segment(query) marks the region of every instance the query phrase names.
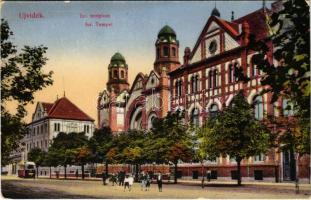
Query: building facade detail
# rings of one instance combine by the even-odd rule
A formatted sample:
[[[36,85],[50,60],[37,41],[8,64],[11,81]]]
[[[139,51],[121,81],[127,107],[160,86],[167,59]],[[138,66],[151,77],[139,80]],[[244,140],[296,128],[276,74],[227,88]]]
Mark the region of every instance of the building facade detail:
[[[34,148],[39,148],[45,151],[48,151],[49,146],[52,140],[61,132],[69,133],[72,132],[84,132],[86,136],[90,138],[92,136],[95,129],[94,119],[93,119],[86,114],[74,104],[66,97],[62,97],[53,103],[38,102],[35,111],[32,116],[32,122],[27,125],[28,132],[22,140],[25,145],[23,149],[24,149],[22,160],[28,160],[27,155],[30,150]]]
[[[269,34],[265,19],[274,10],[260,9],[237,19],[233,19],[229,22],[221,18],[219,11],[215,8],[201,32],[193,48],[186,47],[184,51],[183,64],[179,64],[179,43],[175,31],[168,26],[164,26],[158,34],[155,45],[155,57],[154,68],[147,76],[139,72],[130,88],[126,88],[122,91],[118,90],[114,91],[110,90],[107,83],[108,89],[100,93],[98,100],[98,127],[110,126],[113,132],[126,131],[130,129],[150,129],[154,118],[165,117],[168,111],[185,110],[187,115],[185,121],[201,126],[207,118],[215,115],[226,106],[230,106],[233,97],[243,88],[248,102],[254,105],[254,115],[259,121],[270,115],[279,117],[292,115],[292,111],[287,111],[283,109],[276,109],[287,105],[289,101],[281,98],[274,104],[269,103],[272,97],[270,94],[259,95],[264,88],[260,85],[260,80],[264,75],[253,62],[253,57],[257,53],[248,47],[251,37],[257,40],[265,40],[270,49],[267,55],[269,62],[278,63],[273,57],[273,46],[271,41],[267,39]],[[261,154],[242,161],[242,176],[258,180],[293,180],[295,169],[293,152],[278,152],[272,148],[266,155]],[[235,161],[227,156],[218,158],[214,161],[206,161],[206,165],[211,165],[213,175],[220,178],[234,177],[236,165]],[[189,170],[196,174],[201,174],[201,165],[183,163],[179,169],[180,173],[190,175]],[[310,157],[303,157],[300,163],[306,163],[299,166],[299,177],[307,179],[310,175],[309,165]],[[237,70],[242,70],[251,80],[247,83],[238,82],[236,74]]]

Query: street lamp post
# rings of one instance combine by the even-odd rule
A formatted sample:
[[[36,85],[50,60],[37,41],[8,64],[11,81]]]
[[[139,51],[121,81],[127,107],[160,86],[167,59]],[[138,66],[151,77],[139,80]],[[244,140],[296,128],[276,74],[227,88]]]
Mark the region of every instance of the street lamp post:
[[[299,194],[299,153],[295,153],[295,159],[296,163],[295,161],[296,167],[296,175],[295,184],[295,188],[296,194]]]

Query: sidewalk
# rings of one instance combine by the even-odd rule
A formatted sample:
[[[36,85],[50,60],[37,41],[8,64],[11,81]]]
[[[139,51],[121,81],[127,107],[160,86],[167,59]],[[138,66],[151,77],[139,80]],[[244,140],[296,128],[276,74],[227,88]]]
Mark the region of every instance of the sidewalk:
[[[242,179],[242,185],[246,185],[271,186],[286,186],[293,187],[295,186],[295,182],[282,182],[278,183],[272,182],[252,181],[243,181]],[[228,185],[236,185],[238,181],[234,180],[229,180],[225,181],[217,180],[211,180],[209,183],[206,179],[205,182],[205,186]],[[178,179],[178,184],[189,185],[196,185],[200,186],[201,185],[201,181],[200,179],[192,180],[182,179]],[[75,177],[67,177],[66,181],[67,180],[88,181],[102,181],[102,178],[89,177],[85,177],[85,178],[86,179],[82,180],[80,176],[77,180]],[[302,188],[311,190],[311,184],[301,183],[298,185]],[[174,179],[173,181],[172,178],[169,182],[166,180],[163,181],[164,184],[173,184]],[[48,176],[42,177],[39,176],[39,179],[50,179]],[[62,177],[57,180],[66,180]],[[54,177],[52,177],[52,179],[57,179]],[[155,183],[155,180],[153,180],[153,183]]]

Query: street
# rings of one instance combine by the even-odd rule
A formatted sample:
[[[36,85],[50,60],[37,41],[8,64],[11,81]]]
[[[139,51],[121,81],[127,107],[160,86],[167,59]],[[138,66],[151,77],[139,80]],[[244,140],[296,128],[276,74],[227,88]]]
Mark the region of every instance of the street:
[[[296,195],[293,184],[276,184],[270,183],[250,184],[246,184],[240,187],[233,184],[210,184],[203,189],[197,184],[187,182],[183,182],[178,184],[163,184],[163,192],[158,192],[156,184],[152,184],[150,191],[141,191],[140,184],[135,182],[131,191],[126,190],[125,192],[122,186],[102,185],[102,181],[94,180],[65,180],[45,179],[41,178],[37,179],[22,179],[10,176],[2,176],[1,186],[2,188],[2,195],[7,198],[74,198],[122,198],[120,199],[127,198],[218,198],[216,199],[229,198],[236,199],[244,198],[285,199],[310,198],[310,185],[305,184],[301,186],[300,194]]]

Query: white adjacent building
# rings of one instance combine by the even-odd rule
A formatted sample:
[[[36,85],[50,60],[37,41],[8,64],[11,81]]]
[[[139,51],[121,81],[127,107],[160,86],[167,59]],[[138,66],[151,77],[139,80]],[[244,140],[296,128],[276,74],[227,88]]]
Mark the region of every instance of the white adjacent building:
[[[95,127],[94,123],[94,119],[90,117],[67,98],[64,97],[57,100],[53,103],[38,102],[34,113],[32,117],[32,122],[28,124],[28,134],[23,138],[24,149],[23,156],[22,160],[27,160],[27,156],[29,151],[33,148],[37,147],[47,151],[50,143],[60,132],[70,133],[71,132],[83,132],[90,138],[93,134]]]

